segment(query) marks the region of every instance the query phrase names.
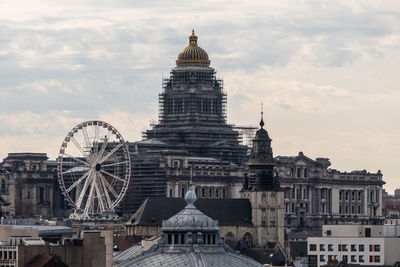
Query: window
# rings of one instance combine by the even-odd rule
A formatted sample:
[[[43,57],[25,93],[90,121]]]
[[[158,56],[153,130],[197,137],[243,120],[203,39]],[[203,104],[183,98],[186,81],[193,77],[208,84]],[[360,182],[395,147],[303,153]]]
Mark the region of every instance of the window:
[[[226,190],[224,189],[222,189],[222,197],[225,198],[226,196]]]
[[[202,188],[202,197],[205,197],[205,190],[206,189]]]
[[[364,251],[364,244],[360,244],[359,247],[359,251],[362,252]]]
[[[355,193],[353,190],[351,193],[351,199],[354,200],[355,200]]]
[[[42,187],[41,186],[40,191],[39,193],[41,194],[39,196],[41,197],[39,198],[41,203],[42,201],[43,203],[44,197],[44,188]]]
[[[345,200],[348,200],[348,196],[349,194],[347,193],[350,193],[346,191],[345,194]]]
[[[346,205],[345,208],[345,213],[348,214],[348,205]]]
[[[370,254],[369,261],[370,262],[375,262],[375,256],[371,255]]]
[[[4,179],[2,179],[1,184],[1,191],[2,193],[6,193],[6,183]]]
[[[361,214],[361,206],[358,206],[358,214]]]
[[[220,197],[219,196],[219,189],[216,189],[216,198]]]
[[[311,251],[316,251],[316,244],[310,244],[309,249]]]
[[[297,177],[300,178],[301,176],[301,170],[299,167],[297,170]]]
[[[27,199],[30,199],[30,191],[28,191],[27,194]]]
[[[325,262],[325,255],[320,255],[320,262]]]
[[[320,244],[320,251],[325,251],[325,249],[324,244]]]
[[[351,255],[351,262],[354,262],[352,263],[356,262],[356,255]]]
[[[344,262],[348,262],[348,255],[344,255],[343,254],[342,259]]]
[[[371,237],[371,228],[365,228],[365,237]]]
[[[358,200],[361,200],[361,191],[358,191]]]
[[[339,196],[339,200],[342,200],[342,197],[343,193],[344,192],[340,191]]]
[[[338,251],[348,251],[347,246],[346,244],[338,244]]]
[[[355,212],[355,207],[353,206],[351,206],[351,213],[354,214]]]
[[[333,251],[333,244],[328,244],[328,251]]]
[[[355,244],[351,244],[351,251],[356,251],[356,245]]]
[[[342,206],[339,206],[339,213],[342,213]]]
[[[328,255],[328,262],[331,262],[333,258],[333,255]]]
[[[380,262],[380,256],[378,255],[376,256],[375,257],[375,262],[378,263]]]
[[[181,197],[184,198],[185,194],[185,189],[183,188],[181,188]]]
[[[375,245],[375,250],[376,252],[380,252],[380,245]]]
[[[307,178],[308,176],[308,169],[304,169],[304,178]]]
[[[369,245],[369,250],[370,252],[375,251],[374,245]]]
[[[359,255],[359,261],[360,263],[364,262],[364,256],[363,255]]]
[[[169,194],[170,197],[172,197],[172,189],[170,189]]]
[[[209,197],[212,197],[212,189],[210,187],[209,192]]]

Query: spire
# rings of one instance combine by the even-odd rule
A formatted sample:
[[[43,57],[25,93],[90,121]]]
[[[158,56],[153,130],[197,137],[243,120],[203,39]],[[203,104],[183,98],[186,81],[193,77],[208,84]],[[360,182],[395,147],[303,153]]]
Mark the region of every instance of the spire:
[[[187,202],[188,206],[193,206],[197,199],[196,193],[195,193],[192,188],[193,170],[191,165],[190,168],[190,176],[189,187],[188,191],[185,195],[185,201]]]
[[[260,125],[262,129],[264,125],[263,116],[263,102],[261,102],[261,120],[259,125]]]

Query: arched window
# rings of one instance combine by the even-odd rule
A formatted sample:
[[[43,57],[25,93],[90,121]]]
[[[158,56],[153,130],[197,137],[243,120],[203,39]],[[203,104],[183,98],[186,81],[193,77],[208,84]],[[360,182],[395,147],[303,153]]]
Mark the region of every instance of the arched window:
[[[234,234],[232,232],[228,232],[225,237],[228,239],[232,239],[235,238]]]
[[[2,193],[6,193],[6,183],[4,179],[2,179],[1,184],[1,191]]]
[[[252,247],[253,242],[253,238],[251,234],[252,233],[246,232],[243,237],[243,239],[247,245],[248,247]]]

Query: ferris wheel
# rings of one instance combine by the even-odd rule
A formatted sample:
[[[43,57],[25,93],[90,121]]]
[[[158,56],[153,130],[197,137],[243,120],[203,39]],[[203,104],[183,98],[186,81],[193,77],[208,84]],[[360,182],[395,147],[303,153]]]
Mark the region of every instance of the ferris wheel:
[[[109,213],[113,213],[116,207],[120,202],[124,196],[127,190],[130,178],[131,168],[130,156],[127,143],[116,129],[108,123],[101,121],[86,121],[75,126],[67,135],[63,141],[59,152],[58,161],[58,181],[66,200],[74,207],[74,212],[69,216],[73,219],[85,220],[94,218]]]

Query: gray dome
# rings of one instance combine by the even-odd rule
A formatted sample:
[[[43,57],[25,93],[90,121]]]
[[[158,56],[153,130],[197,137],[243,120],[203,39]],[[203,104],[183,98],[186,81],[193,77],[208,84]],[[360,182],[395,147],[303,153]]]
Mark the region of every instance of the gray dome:
[[[169,219],[163,222],[163,232],[172,231],[219,231],[218,223],[209,217],[204,214],[193,206],[192,204],[188,204],[183,210]]]
[[[135,267],[133,266],[142,267],[165,267],[169,266],[180,267],[242,267],[246,266],[251,267],[261,267],[262,265],[252,260],[233,251],[227,252],[218,252],[212,251],[206,252],[184,252],[178,253],[174,252],[168,253],[151,253],[147,255],[145,254],[134,259],[120,264],[119,267]]]
[[[140,256],[129,259],[117,266],[120,267],[129,267],[133,266],[148,267],[161,267],[165,266],[184,267],[224,267],[263,266],[253,260],[239,254],[230,249],[219,236],[219,232],[218,223],[201,212],[193,205],[197,198],[195,193],[192,188],[192,173],[191,175],[189,189],[185,196],[187,205],[182,211],[163,222],[162,230],[163,234],[158,243]]]

